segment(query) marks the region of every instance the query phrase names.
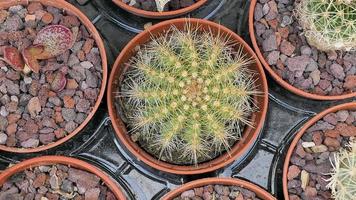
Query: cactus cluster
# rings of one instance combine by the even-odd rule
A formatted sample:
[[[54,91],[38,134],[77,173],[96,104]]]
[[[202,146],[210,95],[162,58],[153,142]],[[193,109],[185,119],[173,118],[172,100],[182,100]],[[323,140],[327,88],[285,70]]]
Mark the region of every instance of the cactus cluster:
[[[352,51],[356,50],[356,0],[301,0],[296,6],[296,15],[307,39],[310,45],[314,46],[318,49],[322,51],[340,50],[347,51]]]
[[[253,97],[262,93],[256,89],[256,75],[247,67],[253,63],[253,59],[243,52],[242,44],[233,44],[227,36],[215,35],[210,31],[196,31],[188,23],[182,31],[173,26],[168,32],[156,37],[139,49],[137,54],[127,63],[130,67],[125,73],[117,97],[122,99],[126,116],[131,131],[147,144],[144,148],[161,159],[175,164],[179,162],[177,158],[186,164],[196,164],[211,159],[225,151],[229,152],[232,145],[241,138],[242,131],[245,125],[253,126],[250,117],[251,113],[258,110]]]
[[[337,200],[354,200],[356,196],[356,141],[350,142],[350,150],[343,149],[335,156],[335,160],[336,161],[332,162],[333,167],[333,171],[331,174],[331,178],[327,181],[329,181],[328,187],[332,190],[333,197]]]

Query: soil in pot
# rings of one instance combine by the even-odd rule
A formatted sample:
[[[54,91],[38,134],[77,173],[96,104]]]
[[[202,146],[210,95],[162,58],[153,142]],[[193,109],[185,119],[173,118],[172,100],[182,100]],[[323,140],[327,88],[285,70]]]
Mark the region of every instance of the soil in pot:
[[[0,193],[0,200],[17,199],[36,199],[47,200],[70,199],[78,200],[83,199],[92,199],[115,200],[116,198],[106,185],[103,183],[99,177],[91,173],[65,165],[55,164],[57,165],[48,165],[31,168],[13,175],[2,185]]]
[[[177,197],[172,200],[209,200],[214,199],[235,200],[242,200],[246,199],[255,200],[260,200],[254,192],[250,190],[237,186],[212,185],[205,185],[207,186],[195,188],[184,192]]]
[[[335,113],[328,114],[324,118],[308,129],[299,141],[291,157],[287,175],[288,179],[289,200],[310,199],[332,199],[332,193],[328,186],[333,168],[332,163],[335,163],[335,155],[343,149],[350,151],[349,145],[351,141],[355,141],[356,133],[356,110],[342,110]]]
[[[308,43],[303,31],[299,22],[293,13],[295,13],[296,5],[301,0],[285,0],[281,1],[271,0],[258,0],[254,12],[254,26],[257,43],[266,61],[278,76],[293,86],[309,93],[329,96],[340,95],[356,91],[356,55],[355,51],[321,51]]]
[[[208,30],[192,30],[188,23],[182,30],[172,27],[169,32],[160,34],[150,41],[138,48],[136,54],[125,66],[124,73],[119,77],[121,81],[117,93],[117,102],[122,109],[121,117],[127,124],[128,133],[132,140],[154,157],[169,163],[180,165],[193,165],[211,160],[228,151],[241,139],[244,128],[252,125],[251,118],[252,112],[258,112],[255,102],[255,97],[263,93],[256,88],[254,83],[259,78],[248,69],[253,59],[243,53],[241,44],[233,44],[223,35],[217,36]]]
[[[125,3],[129,5],[142,10],[149,11],[158,12],[158,8],[155,0],[121,0]],[[198,1],[196,0],[171,0],[166,4],[165,4],[163,12],[164,11],[172,11],[182,9],[190,6],[196,3]]]
[[[17,63],[0,61],[0,144],[10,147],[25,148],[33,148],[52,143],[64,137],[72,132],[85,120],[92,109],[97,99],[101,85],[102,73],[101,59],[99,51],[93,38],[78,18],[65,10],[43,5],[37,2],[33,2],[26,6],[14,6],[0,12],[0,44],[2,52],[1,57],[5,57],[6,49],[10,49],[19,61]],[[39,46],[41,51],[47,48],[52,50],[41,52],[52,52],[37,60]],[[26,57],[26,66],[24,70],[20,69],[24,62],[21,53]],[[28,71],[28,66],[37,66],[37,70]],[[49,43],[44,45],[40,42]]]

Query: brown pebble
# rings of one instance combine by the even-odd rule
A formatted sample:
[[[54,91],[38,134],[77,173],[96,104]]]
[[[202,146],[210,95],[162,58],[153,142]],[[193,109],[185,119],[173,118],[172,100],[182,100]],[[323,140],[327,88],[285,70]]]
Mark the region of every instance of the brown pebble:
[[[34,2],[30,3],[27,7],[27,10],[29,14],[33,14],[37,11],[42,10],[43,8],[42,4],[38,2]]]
[[[288,180],[291,180],[299,176],[300,172],[299,166],[298,168],[296,165],[291,165],[293,166],[290,166],[288,170],[288,174],[287,177],[288,175]]]
[[[54,18],[52,14],[48,12],[46,13],[42,16],[42,19],[41,19],[43,23],[48,24],[50,24],[53,20]]]

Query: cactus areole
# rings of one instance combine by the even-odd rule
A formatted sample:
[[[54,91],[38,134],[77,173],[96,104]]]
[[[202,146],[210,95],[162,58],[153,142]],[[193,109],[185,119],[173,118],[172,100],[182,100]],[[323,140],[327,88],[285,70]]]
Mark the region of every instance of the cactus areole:
[[[244,53],[240,44],[231,44],[228,37],[216,36],[211,31],[196,31],[187,24],[183,30],[179,30],[174,26],[166,33],[160,35],[141,47],[137,53],[128,64],[129,68],[124,75],[120,90],[117,97],[122,100],[126,116],[129,120],[128,125],[133,138],[137,139],[141,146],[152,155],[169,163],[191,165],[211,160],[225,152],[229,152],[231,148],[241,137],[242,132],[245,126],[252,126],[250,119],[251,113],[258,110],[254,102],[254,96],[262,93],[255,86],[256,78],[248,68],[253,62],[252,58]]]

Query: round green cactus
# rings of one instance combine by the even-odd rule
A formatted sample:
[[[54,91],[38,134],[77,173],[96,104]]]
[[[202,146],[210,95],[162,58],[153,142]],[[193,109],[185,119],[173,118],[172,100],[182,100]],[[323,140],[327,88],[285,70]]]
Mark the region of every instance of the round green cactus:
[[[333,172],[331,173],[331,177],[329,181],[328,187],[332,190],[333,197],[337,200],[354,200],[356,196],[356,141],[350,143],[351,151],[345,149],[341,150],[335,157],[335,162],[333,165]]]
[[[301,0],[296,7],[296,13],[305,35],[309,43],[313,46],[322,51],[339,50],[349,51],[356,50],[356,0]]]
[[[147,147],[160,158],[173,163],[179,162],[173,158],[179,155],[180,159],[196,164],[200,162],[208,160],[224,151],[229,151],[231,146],[240,139],[244,125],[253,126],[249,118],[252,112],[257,111],[253,95],[261,94],[256,89],[256,76],[247,67],[253,63],[253,59],[244,53],[242,45],[238,44],[232,44],[228,37],[216,36],[209,31],[201,32],[193,31],[188,24],[183,31],[173,27],[167,34],[153,38],[151,42],[140,48],[137,54],[128,64],[131,68],[125,74],[118,97],[123,98],[129,125],[132,132],[138,135],[139,139],[146,141]]]

